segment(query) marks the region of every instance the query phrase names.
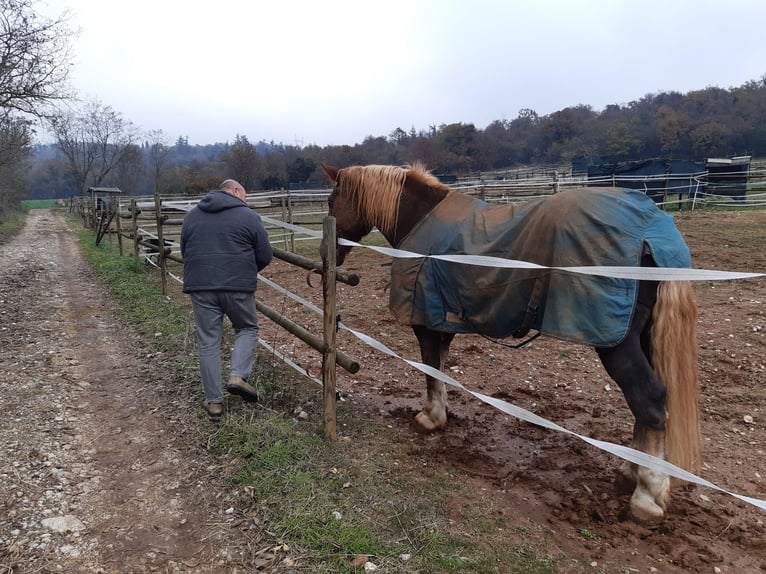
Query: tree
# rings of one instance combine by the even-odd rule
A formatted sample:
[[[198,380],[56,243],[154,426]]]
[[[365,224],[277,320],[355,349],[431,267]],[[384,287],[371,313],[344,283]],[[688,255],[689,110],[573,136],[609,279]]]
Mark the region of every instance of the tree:
[[[137,144],[130,144],[125,150],[120,161],[112,172],[102,181],[102,185],[117,187],[126,195],[134,195],[140,193],[140,187],[145,175],[142,149]]]
[[[50,20],[39,16],[33,9],[33,0],[0,0],[0,220],[4,219],[5,213],[17,207],[25,186],[24,174],[31,152],[30,147],[32,132],[30,121],[23,116],[43,117],[47,103],[67,97],[66,85],[69,67],[69,40],[72,34],[64,25],[64,19]]]
[[[677,153],[682,149],[681,144],[687,139],[688,133],[688,119],[684,113],[680,113],[669,106],[665,105],[660,105],[656,114],[656,129],[662,152],[668,154]]]
[[[290,183],[297,183],[299,184],[307,182],[316,169],[317,165],[315,161],[309,158],[303,157],[299,157],[287,165],[287,175]]]
[[[33,9],[33,0],[0,0],[0,108],[38,116],[44,115],[45,104],[66,99],[70,96],[66,88],[70,61],[69,39],[74,35],[66,26],[66,15],[54,20],[41,17]]]
[[[120,113],[94,100],[85,103],[81,109],[63,113],[48,118],[48,125],[56,139],[58,147],[67,160],[71,177],[75,184],[77,193],[83,193],[91,186],[101,186],[106,178],[127,156],[138,137],[138,132],[132,123],[124,119]]]
[[[454,123],[447,125],[441,125],[435,139],[440,148],[441,154],[436,169],[446,173],[461,173],[469,172],[475,169],[474,162],[474,156],[477,150],[475,139],[478,132],[473,124]]]
[[[0,222],[2,222],[7,212],[15,210],[21,198],[21,192],[24,187],[24,178],[28,161],[30,155],[31,131],[27,121],[7,116],[0,123]]]
[[[725,154],[724,145],[728,136],[728,131],[726,126],[716,121],[711,121],[703,123],[693,130],[691,134],[692,144],[694,152],[697,157],[713,157]]]
[[[601,156],[612,159],[612,160],[621,161],[629,159],[633,157],[640,157],[641,151],[641,140],[634,136],[635,131],[627,121],[617,121],[605,126],[605,130],[602,135],[603,140],[600,145]]]
[[[244,135],[237,135],[234,143],[230,145],[227,151],[222,154],[221,158],[225,163],[229,172],[230,177],[239,181],[246,190],[251,190],[256,188],[258,179],[259,165],[259,161],[258,154],[255,148]]]
[[[406,142],[408,137],[407,133],[403,130],[398,127],[389,134],[389,140],[397,145],[401,145]]]
[[[154,188],[154,192],[158,193],[160,189],[160,183],[162,175],[173,149],[167,145],[166,138],[162,130],[153,130],[147,133],[148,139],[148,160],[150,165]]]
[[[542,144],[540,126],[540,118],[535,110],[528,108],[523,108],[518,112],[518,117],[510,122],[509,129],[513,138],[512,149],[514,158],[517,163],[526,164],[534,162],[541,153]]]

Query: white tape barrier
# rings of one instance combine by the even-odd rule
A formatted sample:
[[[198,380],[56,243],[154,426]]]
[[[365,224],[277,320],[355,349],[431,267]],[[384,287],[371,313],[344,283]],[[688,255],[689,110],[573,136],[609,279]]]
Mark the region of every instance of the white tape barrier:
[[[488,256],[470,255],[429,255],[388,247],[366,245],[340,238],[337,244],[345,246],[366,248],[393,258],[422,258],[427,257],[451,262],[490,267],[528,269],[547,269],[587,275],[592,275],[616,278],[661,281],[672,281],[681,280],[696,281],[705,280],[710,281],[744,279],[766,276],[766,273],[733,272],[687,268],[627,267],[615,266],[548,267],[528,262]],[[276,225],[317,238],[322,239],[322,232],[308,229],[263,216],[264,221]]]
[[[470,390],[448,375],[426,364],[406,359],[400,356],[380,342],[341,323],[340,327],[347,330],[363,342],[384,353],[401,360],[413,367],[469,394],[507,414],[530,423],[575,437],[589,444],[623,459],[692,483],[707,487],[729,495],[766,511],[766,501],[738,494],[724,489],[710,482],[664,460],[647,454],[628,447],[594,439],[574,432],[522,408],[511,404],[505,401]]]
[[[144,255],[144,259],[145,263],[159,270],[160,266],[149,258],[148,256]],[[179,284],[182,285],[183,283],[183,279],[169,271],[166,271],[167,274]]]
[[[470,255],[426,255],[393,248],[364,245],[344,239],[338,239],[338,244],[355,247],[363,247],[396,258],[430,258],[458,263],[489,267],[531,269],[547,269],[587,275],[595,275],[615,278],[662,281],[669,281],[686,280],[690,281],[709,280],[725,280],[742,279],[766,276],[766,273],[733,272],[685,268],[674,268],[603,266],[549,267],[523,261],[488,256]]]
[[[338,327],[349,332],[363,342],[377,350],[402,361],[422,372],[470,394],[482,401],[511,416],[545,428],[567,434],[627,461],[638,464],[683,480],[722,492],[766,510],[766,501],[733,493],[666,461],[628,447],[591,438],[574,432],[522,408],[502,400],[470,390],[448,375],[426,364],[403,358],[379,341],[340,322]],[[259,276],[259,280],[308,308],[321,316],[323,312],[319,307],[281,287],[269,279]],[[321,386],[322,382],[310,377]],[[304,372],[299,366],[295,369]]]
[[[260,274],[258,276],[258,282],[262,282],[277,291],[310,309],[320,316],[323,316],[323,310],[317,306],[286,289]]]
[[[625,446],[595,439],[574,432],[522,408],[499,399],[470,390],[448,375],[423,363],[406,359],[400,356],[380,342],[339,322],[337,327],[348,331],[364,343],[452,386],[468,393],[480,400],[511,416],[542,427],[572,436],[622,459],[680,479],[724,493],[766,511],[766,500],[759,499],[731,492],[664,460]],[[686,269],[671,269],[671,273],[680,272],[672,279],[685,280],[715,280],[756,277],[765,275],[760,273],[735,273]],[[323,311],[317,306],[287,290],[259,274],[259,280],[321,315]],[[353,246],[366,247],[393,257],[423,257],[423,255],[390,248],[366,246],[340,238],[339,243]],[[657,277],[647,276],[640,277],[633,272],[636,268],[581,268],[558,268],[566,271],[586,273],[595,269],[612,271],[616,269],[629,271],[629,276],[615,275],[606,275],[640,279],[644,278],[662,280]],[[321,381],[311,376],[306,370],[299,366],[264,342],[258,341],[266,348],[282,359],[290,366],[313,381],[321,385]],[[274,223],[321,239],[323,233],[273,220],[268,223]],[[503,266],[527,268],[545,268],[536,264],[499,259],[510,264]],[[703,272],[710,275],[691,278],[687,273],[696,271]],[[637,268],[644,270],[668,271],[667,269],[649,268]],[[494,261],[498,258],[486,258]],[[670,280],[667,276],[662,279]],[[594,272],[588,274],[601,274]]]
[[[310,309],[319,316],[323,316],[323,310],[317,306],[284,288],[260,274],[258,276],[258,283],[262,282],[270,287]],[[321,386],[323,386],[323,382],[309,374],[306,370],[295,363],[288,357],[272,347],[259,338],[259,343],[295,370]]]
[[[294,362],[288,357],[264,341],[259,337],[258,343],[289,366],[301,374],[320,386],[323,386],[322,381],[310,375],[308,371]]]

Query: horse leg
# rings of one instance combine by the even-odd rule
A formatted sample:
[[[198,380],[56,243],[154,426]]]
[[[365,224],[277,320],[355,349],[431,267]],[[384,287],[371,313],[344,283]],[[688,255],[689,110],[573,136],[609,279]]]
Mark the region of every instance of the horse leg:
[[[656,283],[642,282],[633,320],[627,337],[619,345],[609,348],[596,348],[597,352],[607,372],[620,387],[635,418],[632,447],[636,449],[665,460],[665,425],[666,419],[665,406],[666,388],[653,371],[650,358],[649,335],[652,308],[656,291]],[[670,481],[668,475],[631,463],[625,463],[621,469],[622,474],[636,485],[631,500],[631,513],[641,521],[658,521],[663,517],[669,497]]]
[[[427,400],[425,406],[416,416],[416,421],[425,431],[430,432],[437,430],[446,426],[447,420],[447,409],[446,390],[443,382],[429,375],[426,375],[427,391]],[[444,333],[435,331],[419,326],[412,326],[419,343],[423,363],[439,370],[443,370],[451,342],[454,337],[454,333]]]

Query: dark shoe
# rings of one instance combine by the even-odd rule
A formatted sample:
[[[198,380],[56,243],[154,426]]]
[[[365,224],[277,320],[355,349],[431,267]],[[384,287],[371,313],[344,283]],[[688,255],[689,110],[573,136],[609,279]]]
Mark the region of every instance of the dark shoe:
[[[203,403],[206,411],[211,420],[216,420],[220,419],[223,413],[223,403],[211,403],[206,401]]]
[[[254,403],[258,401],[258,395],[256,389],[247,383],[240,377],[230,377],[228,385],[226,385],[226,389],[229,393],[240,396],[244,401]]]

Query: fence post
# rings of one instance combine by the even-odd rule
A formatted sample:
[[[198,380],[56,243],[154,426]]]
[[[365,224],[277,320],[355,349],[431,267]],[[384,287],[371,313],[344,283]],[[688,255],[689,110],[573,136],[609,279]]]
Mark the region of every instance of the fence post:
[[[699,187],[700,183],[698,180],[695,187],[694,188],[693,196],[691,202],[691,208],[692,212],[695,209],[697,201],[697,194]]]
[[[158,248],[158,261],[160,269],[163,296],[167,294],[167,267],[165,255],[165,250],[162,227],[163,221],[161,206],[162,206],[159,192],[156,192],[154,196],[156,224],[157,226]]]
[[[115,198],[116,208],[116,222],[115,220],[118,245],[119,249],[119,253],[122,258],[123,254],[124,256],[122,235],[121,216],[121,198],[116,196]]]
[[[322,364],[323,398],[323,425],[325,438],[329,440],[337,440],[336,401],[336,266],[336,221],[334,217],[326,216],[323,221],[323,237],[320,248],[323,264],[323,324],[324,344]]]
[[[293,202],[292,197],[291,190],[288,190],[287,193],[288,194],[287,199],[288,218],[287,220],[291,225],[295,224],[293,210]],[[295,253],[295,234],[293,230],[289,230],[290,245],[289,250]]]
[[[133,248],[134,258],[136,263],[138,263],[139,250],[138,245],[138,226],[137,222],[138,218],[137,207],[137,203],[136,199],[131,199],[131,212],[132,226]]]
[[[96,202],[97,200],[95,192],[91,187],[90,192],[91,197],[90,204],[90,211],[88,215],[88,225],[90,229],[95,230],[96,228]]]
[[[280,198],[281,216],[281,220],[287,222],[292,223],[288,220],[287,211],[287,206],[288,198],[286,194]],[[290,250],[290,247],[288,243],[288,235],[284,233],[283,238],[284,246],[285,250]]]

